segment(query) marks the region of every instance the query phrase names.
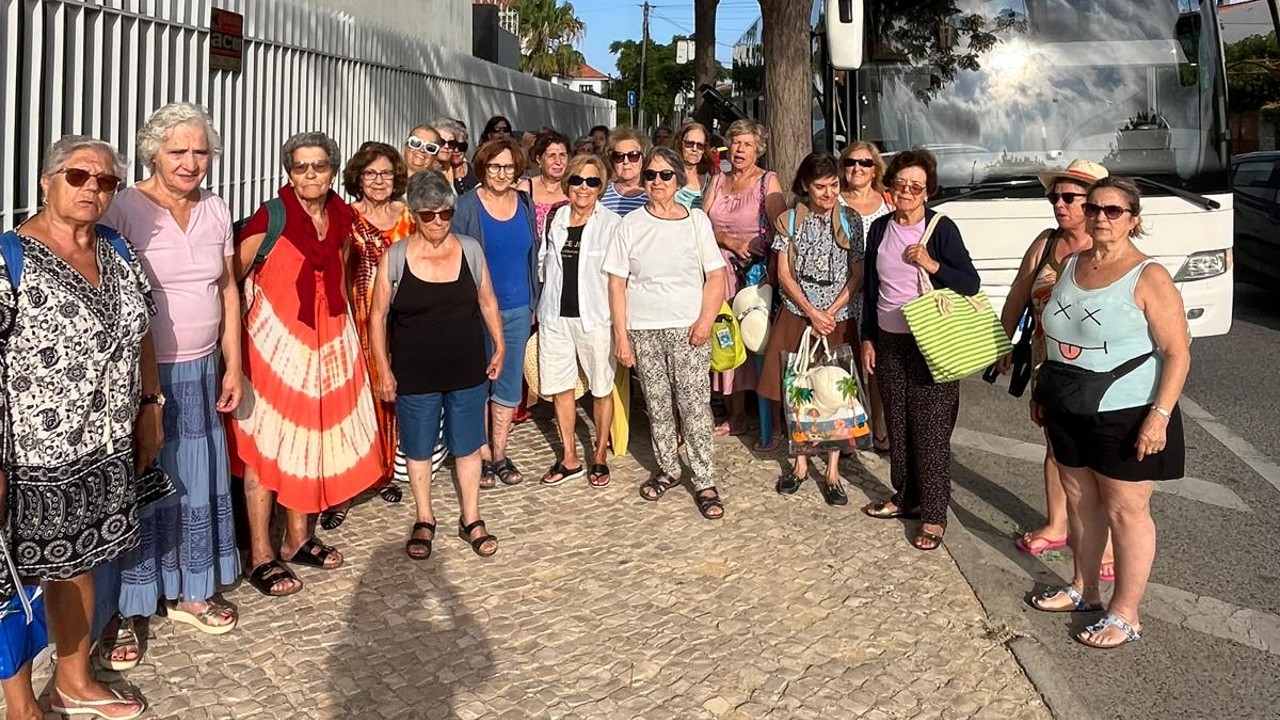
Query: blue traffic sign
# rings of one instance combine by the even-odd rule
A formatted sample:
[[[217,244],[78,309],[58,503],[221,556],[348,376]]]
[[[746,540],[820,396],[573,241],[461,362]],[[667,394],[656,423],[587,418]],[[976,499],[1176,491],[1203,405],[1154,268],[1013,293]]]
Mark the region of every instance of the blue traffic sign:
[[[636,94],[634,90],[628,90],[627,95],[627,104],[629,108],[636,108]]]

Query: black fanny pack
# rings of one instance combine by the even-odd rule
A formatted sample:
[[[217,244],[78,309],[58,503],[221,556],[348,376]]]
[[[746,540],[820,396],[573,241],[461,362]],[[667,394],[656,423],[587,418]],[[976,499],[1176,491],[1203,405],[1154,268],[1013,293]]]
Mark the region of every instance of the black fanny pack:
[[[1119,379],[1135,370],[1153,356],[1150,352],[1129,360],[1112,370],[1102,372],[1092,371],[1052,360],[1044,362],[1038,370],[1033,396],[1036,403],[1049,410],[1075,415],[1092,415],[1098,413],[1101,402],[1109,388]]]

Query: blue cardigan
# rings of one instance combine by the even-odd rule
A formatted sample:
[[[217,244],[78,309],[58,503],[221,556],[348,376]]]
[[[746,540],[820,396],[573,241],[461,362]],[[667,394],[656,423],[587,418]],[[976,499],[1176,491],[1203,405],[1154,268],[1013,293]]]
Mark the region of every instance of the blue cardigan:
[[[455,213],[452,219],[450,229],[455,235],[465,235],[476,239],[484,249],[485,241],[481,211],[481,205],[476,188],[459,195],[455,204]],[[536,311],[541,288],[537,270],[537,262],[539,242],[536,233],[536,218],[534,208],[528,194],[522,191],[517,191],[518,201],[524,206],[529,224],[529,233],[532,240],[527,260],[527,267],[530,287],[529,310]]]
[[[950,289],[964,296],[975,296],[981,288],[980,278],[961,236],[958,226],[948,217],[944,215],[940,219],[927,245],[927,250],[931,258],[938,262],[941,267],[929,277],[934,289]],[[878,250],[893,219],[893,213],[879,218],[870,225],[867,241],[864,269],[864,308],[860,339],[875,342],[879,334],[878,315],[876,310],[879,291],[879,280],[877,266]],[[937,212],[926,208],[925,217],[926,227]]]

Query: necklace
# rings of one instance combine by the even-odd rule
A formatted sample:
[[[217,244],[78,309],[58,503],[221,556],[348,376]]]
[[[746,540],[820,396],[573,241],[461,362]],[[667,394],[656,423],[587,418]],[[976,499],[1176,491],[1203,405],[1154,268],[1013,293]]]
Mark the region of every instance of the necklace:
[[[544,195],[554,195],[559,194],[560,188],[560,183],[554,180],[549,187],[541,175],[537,178],[541,187]]]

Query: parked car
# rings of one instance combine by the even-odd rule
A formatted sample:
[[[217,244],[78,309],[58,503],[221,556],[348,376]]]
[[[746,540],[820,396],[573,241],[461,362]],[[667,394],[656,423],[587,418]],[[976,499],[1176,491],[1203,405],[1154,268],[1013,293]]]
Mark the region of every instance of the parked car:
[[[1280,282],[1280,184],[1280,151],[1262,151],[1237,155],[1231,159],[1231,182],[1234,199],[1234,257],[1237,277],[1253,284],[1274,287]]]

